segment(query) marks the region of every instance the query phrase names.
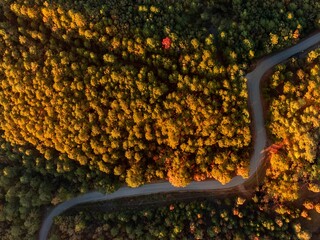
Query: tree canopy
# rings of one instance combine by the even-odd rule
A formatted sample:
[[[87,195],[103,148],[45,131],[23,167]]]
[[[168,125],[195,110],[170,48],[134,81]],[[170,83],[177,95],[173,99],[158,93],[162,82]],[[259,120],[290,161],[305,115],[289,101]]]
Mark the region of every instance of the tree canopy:
[[[299,183],[306,183],[311,191],[316,192],[319,187],[320,165],[320,150],[319,146],[320,138],[319,132],[320,128],[320,59],[320,48],[310,52],[304,59],[291,58],[288,64],[284,64],[277,66],[272,76],[271,76],[266,95],[270,102],[270,116],[268,128],[278,146],[276,150],[271,153],[270,168],[267,172],[267,181],[268,190],[273,196],[282,200],[296,200],[298,197]]]

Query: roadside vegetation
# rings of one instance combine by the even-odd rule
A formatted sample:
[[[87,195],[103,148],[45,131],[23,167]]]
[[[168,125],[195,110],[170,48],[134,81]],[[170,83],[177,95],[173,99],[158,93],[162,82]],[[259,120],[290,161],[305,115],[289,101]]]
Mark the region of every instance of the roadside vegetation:
[[[156,208],[147,208],[143,210],[122,211],[108,212],[87,210],[73,215],[56,217],[54,231],[49,240],[64,239],[176,239],[267,239],[310,239],[311,235],[307,230],[302,227],[299,221],[301,210],[297,208],[287,208],[286,213],[276,213],[270,205],[260,201],[261,197],[254,195],[252,199],[246,200],[240,197],[221,200],[202,201],[173,203],[164,207]],[[320,213],[320,204],[316,208]]]
[[[308,53],[304,58],[292,58],[286,63],[277,66],[267,83],[264,92],[265,98],[269,105],[269,114],[267,128],[274,144],[270,146],[268,150],[270,154],[270,166],[266,173],[264,188],[271,198],[280,201],[293,201],[299,199],[299,193],[302,186],[315,193],[320,193],[320,89],[320,47]]]

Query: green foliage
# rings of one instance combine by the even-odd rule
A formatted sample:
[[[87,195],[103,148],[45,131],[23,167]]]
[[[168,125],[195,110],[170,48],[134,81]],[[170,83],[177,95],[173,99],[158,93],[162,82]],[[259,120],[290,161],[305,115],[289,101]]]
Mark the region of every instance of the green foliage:
[[[257,204],[252,201],[248,201],[244,203],[238,204],[236,199],[228,199],[223,202],[217,200],[210,202],[204,202],[176,203],[168,206],[141,210],[127,211],[119,211],[112,213],[104,213],[100,211],[89,211],[81,212],[75,215],[64,216],[60,216],[55,219],[55,230],[53,235],[58,235],[64,239],[68,239],[72,236],[81,239],[101,238],[124,239],[258,239],[300,239],[304,236],[312,236],[309,232],[302,228],[293,215],[284,215],[276,214],[269,210],[263,209],[257,205],[264,205],[260,202]],[[79,230],[79,224],[83,223],[86,227]]]
[[[320,3],[316,0],[311,0],[307,1],[303,0],[288,1],[284,0],[272,1],[253,0],[247,1],[243,1],[225,0],[223,6],[209,5],[210,11],[214,13],[212,19],[212,23],[217,23],[217,14],[228,17],[221,17],[218,27],[219,35],[222,45],[227,51],[224,52],[227,59],[237,61],[249,61],[253,58],[259,58],[274,51],[291,45],[296,42],[307,33],[315,29],[320,27]]]
[[[43,213],[47,208],[66,200],[80,193],[81,190],[86,190],[100,188],[100,191],[111,191],[113,186],[108,181],[107,176],[101,184],[101,180],[94,174],[90,175],[86,173],[90,171],[85,167],[81,167],[69,159],[61,157],[57,158],[53,157],[49,161],[32,146],[13,146],[0,137],[0,229],[1,239],[7,240],[16,239],[36,239],[37,234],[40,226]]]

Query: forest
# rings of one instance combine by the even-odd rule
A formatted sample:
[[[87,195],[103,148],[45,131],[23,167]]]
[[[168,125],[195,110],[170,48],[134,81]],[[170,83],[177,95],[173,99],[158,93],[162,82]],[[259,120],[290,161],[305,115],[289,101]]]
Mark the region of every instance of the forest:
[[[48,208],[79,194],[94,190],[110,193],[123,184],[134,187],[157,180],[167,180],[175,186],[185,186],[191,181],[212,178],[225,184],[235,175],[248,177],[249,156],[251,149],[250,115],[247,103],[246,74],[258,58],[292,45],[320,26],[320,4],[317,0],[275,1],[210,0],[204,1],[111,0],[104,2],[96,0],[81,1],[77,0],[1,0],[0,5],[0,186],[0,233],[2,239],[35,239],[42,219]],[[270,165],[266,173],[265,183],[260,190],[268,200],[282,207],[278,212],[286,212],[284,202],[298,200],[300,187],[305,186],[313,192],[319,191],[319,51],[312,51],[305,60],[292,59],[289,65],[278,66],[270,81],[270,88],[265,90],[270,106],[270,115],[267,123],[272,140]],[[210,236],[217,233],[220,238],[243,237],[240,233],[227,233],[225,226],[237,228],[240,223],[236,220],[226,226],[219,212],[215,221],[221,221],[221,233],[208,230],[211,223],[205,223],[201,216],[194,224],[200,224],[199,232],[178,228],[172,233],[169,222],[162,236]],[[263,219],[267,219],[279,235],[282,228],[269,219],[273,213],[261,211],[250,203],[243,214],[249,217],[251,211],[261,215],[261,224],[247,227],[246,237],[265,234]],[[139,236],[124,231],[124,220],[114,232],[114,236]],[[298,236],[311,234],[297,231],[295,225],[288,224],[284,230]],[[205,219],[218,207],[203,202]],[[232,199],[225,211],[231,219],[236,219],[230,209],[235,204]],[[317,202],[306,202],[308,210],[319,209]],[[69,227],[61,224],[60,233],[65,235],[65,228],[74,228],[71,217]],[[98,216],[113,224],[117,216]],[[152,211],[153,216],[163,211],[163,215],[171,213],[166,208]],[[149,237],[159,236],[160,230],[155,230]],[[76,234],[85,234],[82,224]],[[182,220],[186,205],[180,206]],[[102,234],[111,234],[106,226]],[[140,225],[144,233],[146,226]],[[95,218],[88,215],[85,219]]]
[[[267,150],[269,154],[269,161],[263,185],[257,188],[248,195],[221,199],[209,197],[207,201],[196,201],[172,202],[160,207],[147,207],[143,210],[134,208],[120,211],[101,211],[103,206],[72,211],[56,218],[54,230],[49,240],[65,239],[183,239],[316,239],[320,237],[319,226],[316,233],[312,233],[307,227],[308,223],[318,224],[320,213],[320,203],[319,199],[320,187],[320,148],[319,144],[320,116],[320,47],[303,56],[290,58],[287,63],[276,66],[272,74],[266,80],[263,91],[269,111],[267,129],[273,143]]]
[[[288,63],[278,65],[267,83],[268,87],[264,91],[265,98],[269,103],[269,114],[267,126],[271,138],[274,144],[269,147],[271,154],[270,163],[270,167],[267,171],[265,185],[272,197],[281,201],[291,201],[299,199],[299,190],[302,185],[306,186],[309,190],[316,193],[320,193],[320,105],[320,48],[310,52],[303,58],[292,57]]]
[[[226,184],[234,175],[248,176],[248,159],[251,141],[250,120],[247,105],[246,81],[244,75],[252,58],[294,43],[305,33],[319,24],[318,3],[314,2],[314,8],[300,0],[293,4],[273,4],[267,1],[266,6],[258,7],[256,1],[244,5],[238,0],[229,5],[223,1],[211,1],[204,3],[200,1],[184,2],[176,1],[169,6],[163,3],[146,1],[112,1],[102,4],[97,1],[50,1],[7,1],[1,5],[0,53],[3,57],[0,61],[0,76],[1,128],[7,141],[18,145],[32,144],[48,161],[59,156],[66,159],[58,171],[67,172],[70,161],[74,161],[105,177],[116,179],[133,187],[158,179],[168,179],[174,186],[185,186],[192,180],[215,179]],[[248,18],[253,10],[265,15],[265,21]],[[265,34],[265,24],[284,26]],[[283,13],[277,21],[266,20],[278,10]],[[234,29],[235,22],[248,22],[240,28]],[[198,13],[202,16],[195,24],[191,21]],[[249,36],[254,33],[258,36],[254,42]],[[266,7],[270,7],[270,13],[262,11]],[[305,10],[301,17],[300,7]],[[215,26],[211,32],[209,26]],[[236,43],[234,39],[243,39]],[[235,16],[229,19],[226,15]]]
[[[49,240],[66,239],[149,239],[215,239],[219,240],[268,239],[310,239],[311,235],[301,224],[298,219],[301,213],[300,208],[289,209],[283,214],[273,212],[268,205],[260,201],[258,196],[254,195],[252,199],[248,200],[241,197],[231,198],[221,200],[182,202],[172,203],[167,206],[158,208],[147,208],[143,210],[132,210],[112,212],[94,211],[82,211],[73,215],[57,217],[55,222],[56,226],[55,231],[51,236]],[[320,203],[314,207],[320,214]]]
[[[2,138],[0,138],[0,158],[1,162],[0,167],[0,227],[1,239],[7,240],[18,239],[36,239],[37,233],[40,227],[41,221],[49,206],[53,206],[61,202],[93,189],[103,192],[116,190],[116,187],[109,178],[103,178],[95,173],[88,174],[90,168],[78,168],[70,162],[68,166],[70,171],[66,172],[56,171],[64,167],[61,163],[61,159],[46,160],[44,156],[32,146],[13,146]]]
[[[49,160],[59,155],[64,155],[69,159],[90,167],[91,171],[98,171],[102,176],[111,175],[133,187],[158,179],[167,179],[176,186],[184,186],[193,179],[215,178],[225,183],[234,175],[247,176],[248,156],[248,148],[251,138],[249,126],[250,120],[246,106],[247,102],[246,85],[240,67],[236,64],[224,66],[218,59],[214,36],[204,29],[189,35],[183,34],[170,29],[164,20],[172,15],[168,8],[161,16],[157,7],[140,6],[124,12],[122,5],[112,4],[116,9],[112,11],[107,11],[111,6],[107,5],[97,9],[85,9],[82,14],[66,4],[23,5],[15,1],[7,8],[3,9],[7,21],[2,24],[2,48],[1,72],[3,76],[0,94],[3,120],[0,126],[4,131],[5,139],[16,144],[32,144]],[[141,21],[150,15],[150,23],[158,24],[149,26]],[[131,13],[135,18],[136,27],[129,22]],[[156,29],[163,29],[162,33],[156,35]],[[99,15],[91,13],[99,10]],[[89,19],[88,15],[97,17]],[[169,41],[165,46],[165,39]]]

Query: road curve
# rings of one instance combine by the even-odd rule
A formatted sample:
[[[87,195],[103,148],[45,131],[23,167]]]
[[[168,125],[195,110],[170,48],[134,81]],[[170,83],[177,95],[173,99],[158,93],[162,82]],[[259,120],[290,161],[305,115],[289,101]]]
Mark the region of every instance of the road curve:
[[[252,115],[254,131],[253,134],[254,146],[254,150],[250,160],[250,167],[249,176],[254,175],[260,165],[264,155],[263,151],[267,143],[266,130],[264,124],[263,110],[261,100],[260,84],[262,77],[268,70],[292,56],[320,42],[320,33],[317,33],[300,42],[294,46],[284,50],[272,56],[264,58],[257,66],[254,70],[246,75],[249,99],[249,103],[252,109]],[[97,192],[93,192],[85,194],[64,202],[55,207],[46,217],[43,222],[39,234],[39,240],[46,240],[49,231],[53,222],[53,218],[61,214],[66,210],[79,204],[104,200],[110,200],[124,197],[128,197],[166,192],[196,191],[207,190],[216,190],[234,187],[243,184],[246,180],[240,176],[236,176],[231,181],[224,185],[217,181],[213,180],[209,180],[198,182],[192,181],[188,186],[181,188],[174,187],[168,182],[146,184],[137,188],[122,187],[115,192],[110,194],[104,194]]]

